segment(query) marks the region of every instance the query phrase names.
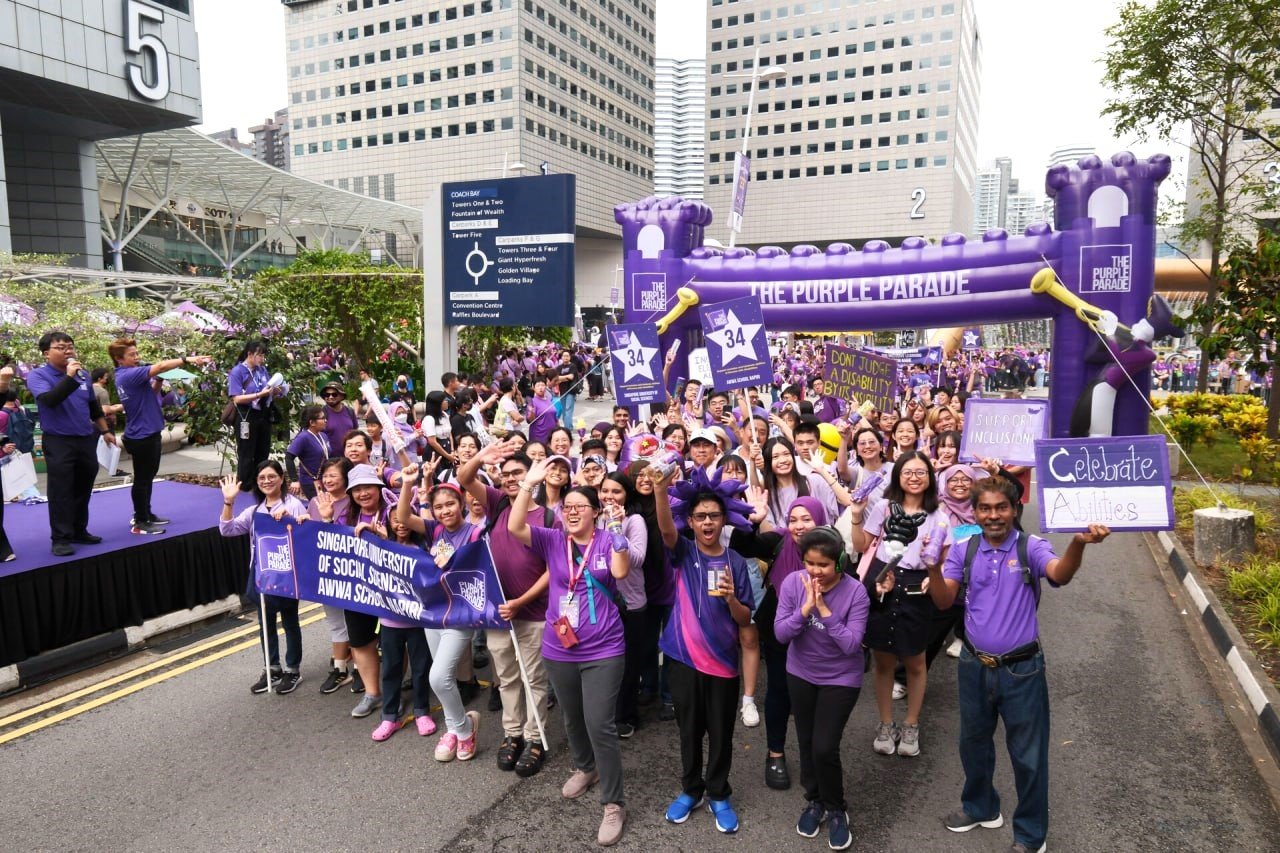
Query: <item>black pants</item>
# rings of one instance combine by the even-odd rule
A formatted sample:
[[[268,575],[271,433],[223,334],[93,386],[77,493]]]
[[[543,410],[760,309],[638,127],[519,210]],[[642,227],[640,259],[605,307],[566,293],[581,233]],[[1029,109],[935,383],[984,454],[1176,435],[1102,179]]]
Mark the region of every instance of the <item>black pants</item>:
[[[5,559],[14,552],[3,527],[4,515],[4,505],[8,498],[3,493],[2,485],[0,485],[0,561]]]
[[[131,492],[134,522],[139,525],[145,524],[152,518],[151,501],[154,480],[159,467],[162,445],[161,436],[158,432],[149,436],[132,439],[127,437],[123,439],[124,447],[131,457],[134,477]]]
[[[238,417],[234,427],[236,439],[237,465],[237,477],[241,485],[241,491],[251,491],[256,480],[258,466],[269,458],[271,446],[271,423],[269,411],[247,408],[239,410],[243,416],[247,411],[247,417]],[[248,438],[242,437],[245,426],[247,424]]]
[[[625,649],[625,668],[619,692],[616,710],[616,722],[637,725],[639,720],[637,702],[641,671],[643,667],[650,648],[656,644],[656,639],[652,635],[650,629],[651,624],[646,607],[638,610],[627,610],[622,613]]]
[[[45,433],[42,441],[47,470],[48,508],[52,542],[69,542],[72,538],[86,533],[89,515],[89,503],[98,468],[96,448],[98,439],[97,435],[81,436],[67,436]]]
[[[732,794],[728,779],[733,753],[733,735],[739,701],[740,677],[722,678],[703,674],[672,658],[667,661],[669,680],[680,737],[683,792],[697,800],[705,794],[712,800],[725,800]],[[707,758],[704,777],[703,754],[704,738],[707,743]]]
[[[774,624],[777,607],[777,595],[772,586],[767,586],[760,605],[756,612],[754,619],[759,631],[761,654],[766,667],[766,689],[764,705],[767,747],[770,752],[784,754],[788,721],[792,711],[786,668],[787,645],[779,642],[774,633]]]
[[[800,757],[801,783],[807,800],[820,802],[829,811],[847,811],[844,790],[840,746],[844,729],[859,696],[860,688],[815,684],[788,673],[787,678],[793,708]]]

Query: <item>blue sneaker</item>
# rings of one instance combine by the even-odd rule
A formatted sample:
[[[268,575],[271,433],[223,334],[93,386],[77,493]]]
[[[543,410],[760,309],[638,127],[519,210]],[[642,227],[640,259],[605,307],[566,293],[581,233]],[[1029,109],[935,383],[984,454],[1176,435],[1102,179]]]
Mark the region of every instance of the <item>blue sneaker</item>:
[[[850,847],[852,843],[852,837],[848,825],[848,817],[845,811],[831,811],[827,813],[828,821],[829,848],[833,850],[843,850]]]
[[[722,800],[708,800],[708,810],[714,815],[717,831],[728,834],[736,833],[740,827],[737,815],[728,799]]]
[[[701,807],[705,801],[703,798],[695,799],[686,793],[682,793],[669,805],[664,818],[669,822],[675,824],[680,824],[686,821],[693,810]]]
[[[809,801],[796,826],[796,830],[802,837],[811,838],[816,836],[822,823],[827,819],[827,812],[821,803],[817,801]]]

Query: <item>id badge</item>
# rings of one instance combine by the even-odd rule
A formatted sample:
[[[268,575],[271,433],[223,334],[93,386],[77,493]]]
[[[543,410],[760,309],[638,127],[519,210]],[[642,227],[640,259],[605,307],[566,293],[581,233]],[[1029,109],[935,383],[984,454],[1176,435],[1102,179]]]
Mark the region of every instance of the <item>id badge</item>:
[[[454,546],[446,540],[440,540],[435,546],[432,553],[434,557],[438,557],[442,556],[446,560],[450,559],[455,552]]]
[[[250,425],[247,419],[242,419],[239,424],[239,435],[241,440],[248,440],[250,437]]]
[[[575,630],[579,627],[579,619],[580,615],[578,599],[570,595],[565,595],[560,597],[560,604],[559,611],[561,616],[566,619],[571,628]]]

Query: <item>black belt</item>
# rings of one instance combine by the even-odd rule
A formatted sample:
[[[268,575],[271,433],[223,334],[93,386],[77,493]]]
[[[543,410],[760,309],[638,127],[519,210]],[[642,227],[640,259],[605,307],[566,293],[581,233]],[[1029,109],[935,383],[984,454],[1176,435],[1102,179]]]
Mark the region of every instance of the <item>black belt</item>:
[[[1030,659],[1041,652],[1041,647],[1038,640],[1031,642],[1002,655],[994,655],[978,651],[966,638],[963,642],[964,647],[984,666],[991,668],[996,668]]]

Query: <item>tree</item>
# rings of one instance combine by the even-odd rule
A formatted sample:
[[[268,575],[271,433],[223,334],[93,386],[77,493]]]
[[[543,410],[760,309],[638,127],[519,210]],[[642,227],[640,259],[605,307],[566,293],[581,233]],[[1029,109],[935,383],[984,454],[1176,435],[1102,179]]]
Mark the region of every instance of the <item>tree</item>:
[[[257,282],[261,289],[279,297],[291,333],[339,348],[348,357],[347,368],[352,375],[360,368],[367,368],[387,347],[392,334],[404,341],[418,341],[422,325],[422,276],[420,271],[374,266],[365,257],[338,250],[319,250],[303,253],[287,268],[266,270],[259,274]]]
[[[1191,134],[1189,184],[1194,188],[1181,229],[1182,241],[1208,247],[1209,260],[1203,318],[1213,318],[1218,297],[1222,259],[1227,246],[1253,235],[1259,215],[1270,204],[1259,169],[1262,160],[1279,150],[1280,129],[1265,120],[1262,107],[1269,102],[1280,61],[1276,38],[1280,33],[1280,8],[1271,0],[1129,0],[1121,9],[1119,21],[1106,31],[1112,42],[1104,58],[1104,83],[1117,93],[1102,111],[1113,119],[1117,134],[1173,138],[1189,125]],[[1202,392],[1207,386],[1209,358],[1201,358],[1198,384]]]
[[[1275,336],[1280,327],[1280,236],[1265,234],[1254,244],[1234,243],[1225,264],[1216,303],[1211,314],[1206,305],[1199,306],[1194,317],[1212,330],[1200,340],[1204,361],[1226,357],[1232,351],[1240,352],[1245,367],[1264,376],[1269,372],[1274,384],[1276,351]],[[1268,406],[1266,430],[1267,437],[1273,440],[1280,438],[1280,393],[1273,387]]]
[[[459,334],[459,369],[465,373],[487,373],[495,365],[502,350],[512,346],[549,341],[565,346],[571,342],[572,327],[528,327],[466,326]]]

